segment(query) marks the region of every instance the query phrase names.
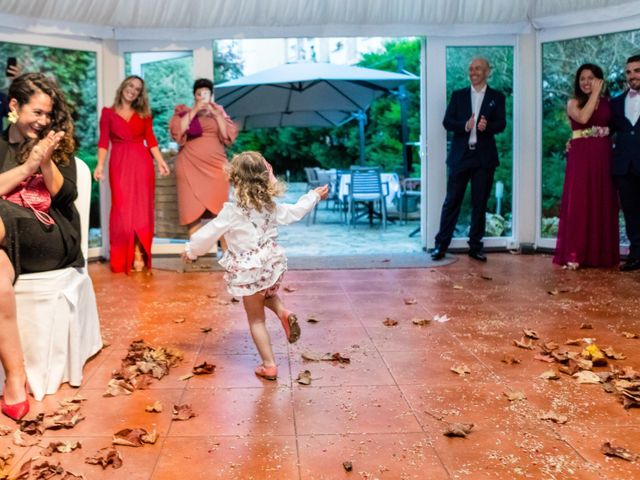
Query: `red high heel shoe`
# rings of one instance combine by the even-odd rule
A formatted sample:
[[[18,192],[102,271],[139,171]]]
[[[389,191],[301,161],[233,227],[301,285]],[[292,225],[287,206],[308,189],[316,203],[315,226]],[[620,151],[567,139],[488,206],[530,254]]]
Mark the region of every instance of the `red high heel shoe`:
[[[30,409],[30,405],[28,395],[28,390],[25,384],[25,392],[27,397],[25,401],[10,405],[5,403],[3,398],[1,402],[1,409],[2,413],[15,421],[19,421],[28,413]]]

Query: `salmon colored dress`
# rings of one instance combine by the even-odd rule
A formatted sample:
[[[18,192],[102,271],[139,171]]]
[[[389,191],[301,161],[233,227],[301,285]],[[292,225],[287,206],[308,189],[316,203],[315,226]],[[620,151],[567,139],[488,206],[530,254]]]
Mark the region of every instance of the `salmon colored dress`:
[[[229,184],[224,170],[228,162],[224,145],[231,145],[238,134],[238,129],[234,122],[223,111],[226,124],[227,135],[223,136],[214,117],[207,115],[196,115],[185,133],[180,135],[181,118],[191,110],[187,105],[179,105],[175,109],[170,125],[171,136],[181,146],[176,161],[176,177],[179,219],[180,225],[187,225],[201,218],[206,211],[218,215],[229,196]],[[214,108],[222,109],[222,106],[214,105]]]
[[[153,159],[149,149],[158,145],[153,131],[151,117],[142,118],[135,112],[128,121],[116,113],[114,109],[106,107],[102,110],[100,121],[100,135],[98,147],[108,149],[111,142],[111,151],[109,159],[109,177],[111,190],[110,235],[110,264],[112,272],[130,272],[134,258],[135,238],[138,238],[142,247],[147,268],[151,270],[151,249],[154,231],[154,203],[155,173]]]

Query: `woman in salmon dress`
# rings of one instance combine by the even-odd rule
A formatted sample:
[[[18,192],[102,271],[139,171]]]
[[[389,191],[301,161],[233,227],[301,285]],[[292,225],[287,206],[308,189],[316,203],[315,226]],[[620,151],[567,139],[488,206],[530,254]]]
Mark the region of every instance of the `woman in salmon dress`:
[[[608,97],[602,95],[604,79],[601,68],[593,64],[583,64],[577,71],[574,83],[574,97],[568,101],[567,110],[572,129],[572,138],[568,145],[566,170],[561,204],[559,228],[556,249],[553,262],[571,269],[583,267],[616,267],[619,262],[619,242],[618,201],[611,174],[612,154],[612,144],[608,125],[612,114]]]
[[[103,168],[110,142],[111,152],[109,160],[109,178],[111,190],[110,237],[110,263],[112,271],[129,273],[132,268],[136,271],[151,270],[151,249],[154,231],[154,200],[155,178],[153,159],[157,162],[160,175],[165,176],[169,174],[169,169],[158,148],[157,143],[152,127],[152,119],[144,82],[139,76],[129,76],[122,82],[117,90],[113,106],[103,108],[100,120],[100,136],[98,144],[98,163],[94,173],[94,178],[99,181],[103,179]]]
[[[217,215],[228,200],[229,192],[229,184],[225,171],[228,162],[224,147],[233,143],[238,133],[238,128],[221,107],[212,101],[213,83],[207,79],[199,79],[194,82],[194,106],[178,105],[170,122],[171,135],[180,146],[180,150],[176,160],[176,173],[179,221],[181,225],[187,225],[191,235],[200,228],[202,218]],[[225,250],[224,240],[220,241]]]

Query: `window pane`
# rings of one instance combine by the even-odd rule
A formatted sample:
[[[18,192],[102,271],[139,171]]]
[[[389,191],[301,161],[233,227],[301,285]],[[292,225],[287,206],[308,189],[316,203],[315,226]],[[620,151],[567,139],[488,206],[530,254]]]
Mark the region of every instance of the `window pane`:
[[[625,86],[624,73],[626,58],[636,52],[640,39],[640,30],[544,43],[542,47],[542,107],[543,114],[542,131],[542,176],[541,235],[544,239],[557,237],[558,220],[565,170],[565,148],[571,132],[566,112],[567,101],[573,94],[574,74],[582,63],[596,63],[603,69],[609,93],[614,96],[622,92]],[[620,237],[623,244],[628,243],[624,227],[624,218],[620,216]]]
[[[511,237],[512,233],[513,164],[513,47],[509,46],[473,47],[469,46],[446,48],[447,74],[447,98],[449,98],[454,90],[469,86],[468,67],[472,59],[478,55],[488,59],[492,67],[492,71],[487,84],[503,93],[506,98],[506,110],[507,126],[503,133],[496,136],[496,141],[500,164],[496,169],[492,194],[489,199],[487,211],[486,237],[497,236]],[[468,187],[453,237],[468,237],[471,209],[470,194]]]

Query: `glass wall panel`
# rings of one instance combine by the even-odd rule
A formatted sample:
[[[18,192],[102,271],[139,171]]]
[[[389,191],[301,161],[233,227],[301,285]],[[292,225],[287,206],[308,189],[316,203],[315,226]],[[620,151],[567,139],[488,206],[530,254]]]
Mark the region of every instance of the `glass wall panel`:
[[[486,237],[512,237],[513,162],[513,46],[448,46],[446,50],[447,86],[447,99],[455,90],[469,86],[468,67],[472,59],[478,55],[487,58],[492,66],[492,70],[488,82],[491,87],[502,92],[506,98],[506,111],[507,125],[504,132],[496,136],[496,140],[500,163],[495,173],[494,184],[491,196],[488,203],[487,212]],[[468,237],[471,209],[470,194],[468,187],[458,220],[454,237]],[[448,142],[448,148],[452,137],[449,133]]]
[[[571,134],[571,130],[566,112],[567,101],[573,94],[574,75],[579,66],[584,63],[595,63],[603,69],[609,94],[615,96],[625,89],[624,70],[626,58],[638,52],[637,46],[640,42],[640,30],[542,43],[542,153],[541,238],[553,238],[557,236],[559,211],[565,172],[565,148]],[[624,227],[624,218],[620,216],[621,243],[627,243]]]

